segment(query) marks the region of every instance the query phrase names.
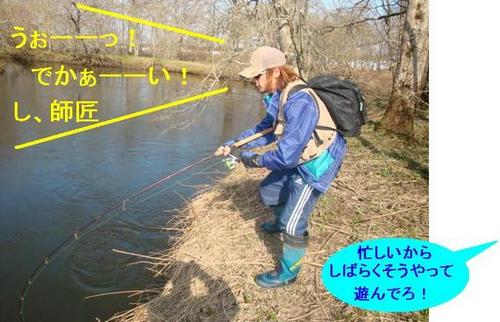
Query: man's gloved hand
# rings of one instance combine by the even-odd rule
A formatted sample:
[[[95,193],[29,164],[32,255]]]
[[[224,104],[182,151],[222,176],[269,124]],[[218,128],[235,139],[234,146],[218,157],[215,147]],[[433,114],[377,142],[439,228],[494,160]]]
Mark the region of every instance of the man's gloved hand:
[[[240,158],[245,167],[250,168],[262,167],[261,162],[261,156],[258,154],[254,152],[248,151],[244,151],[240,153]]]
[[[224,143],[214,152],[215,157],[216,156],[222,156],[220,155],[227,156],[231,151],[231,146],[236,143],[235,142],[234,140],[231,140]]]

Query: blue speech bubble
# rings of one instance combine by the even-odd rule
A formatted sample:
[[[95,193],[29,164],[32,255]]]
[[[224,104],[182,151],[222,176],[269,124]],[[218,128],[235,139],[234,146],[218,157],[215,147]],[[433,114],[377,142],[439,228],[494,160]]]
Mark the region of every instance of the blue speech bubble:
[[[455,252],[437,244],[422,240],[406,238],[382,238],[363,241],[349,246],[338,251],[327,260],[322,269],[322,280],[327,290],[333,295],[344,302],[362,309],[385,312],[411,312],[433,307],[448,301],[460,293],[465,287],[469,279],[469,271],[466,265],[467,261],[493,245],[496,241],[461,250]]]

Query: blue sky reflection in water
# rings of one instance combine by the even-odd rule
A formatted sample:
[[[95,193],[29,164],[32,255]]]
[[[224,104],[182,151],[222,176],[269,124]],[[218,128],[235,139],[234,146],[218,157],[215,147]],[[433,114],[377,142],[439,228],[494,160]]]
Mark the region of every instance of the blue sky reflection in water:
[[[30,70],[17,66],[7,66],[6,73],[0,76],[0,195],[0,286],[0,321],[18,320],[18,296],[31,271],[60,243],[82,225],[148,184],[209,154],[222,142],[258,121],[264,115],[259,96],[252,87],[238,83],[229,84],[230,92],[205,101],[203,111],[186,129],[176,129],[177,123],[186,121],[186,115],[178,111],[187,107],[176,108],[21,150],[15,151],[13,145],[81,126],[74,123],[50,123],[49,107],[52,100],[99,100],[97,118],[105,120],[198,93],[200,79],[188,75],[188,86],[182,86],[180,75],[173,75],[172,80],[152,87],[145,79],[103,79],[92,89],[75,86],[46,88],[39,85]],[[174,181],[186,180],[174,187],[152,195],[173,182],[169,181],[144,195],[148,200],[131,208],[76,242],[47,267],[33,286],[26,304],[26,321],[88,321],[98,317],[102,319],[128,307],[128,303],[135,300],[122,296],[110,296],[84,300],[85,295],[142,288],[162,281],[153,280],[143,265],[126,265],[139,259],[112,252],[113,248],[144,254],[165,249],[168,242],[168,232],[150,228],[163,226],[171,215],[167,210],[181,207],[184,198],[189,198],[194,191],[193,185],[210,183],[214,172],[223,171],[222,163],[208,161],[189,172],[195,175],[176,177]],[[40,116],[43,121],[40,125],[33,121],[18,123],[13,120],[13,101],[18,99],[21,112]],[[213,164],[213,169],[203,169]]]

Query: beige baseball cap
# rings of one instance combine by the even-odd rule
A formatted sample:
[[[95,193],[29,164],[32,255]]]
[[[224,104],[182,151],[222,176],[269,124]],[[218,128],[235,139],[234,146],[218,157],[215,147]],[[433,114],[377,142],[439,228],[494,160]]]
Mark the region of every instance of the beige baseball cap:
[[[286,58],[284,53],[277,49],[272,47],[264,46],[260,47],[253,52],[250,58],[250,66],[244,69],[239,75],[246,78],[253,78],[257,76],[266,70],[274,67],[286,65]]]

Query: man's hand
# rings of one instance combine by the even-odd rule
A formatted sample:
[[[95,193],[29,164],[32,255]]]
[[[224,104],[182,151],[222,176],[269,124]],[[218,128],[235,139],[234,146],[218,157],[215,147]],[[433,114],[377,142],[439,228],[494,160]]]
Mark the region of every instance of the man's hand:
[[[262,167],[260,157],[260,155],[256,153],[248,151],[244,151],[240,154],[240,158],[245,167],[249,168],[253,168]]]
[[[231,151],[231,146],[236,142],[232,140],[226,142],[217,149],[214,153],[215,156],[222,156],[220,155],[227,156]]]

